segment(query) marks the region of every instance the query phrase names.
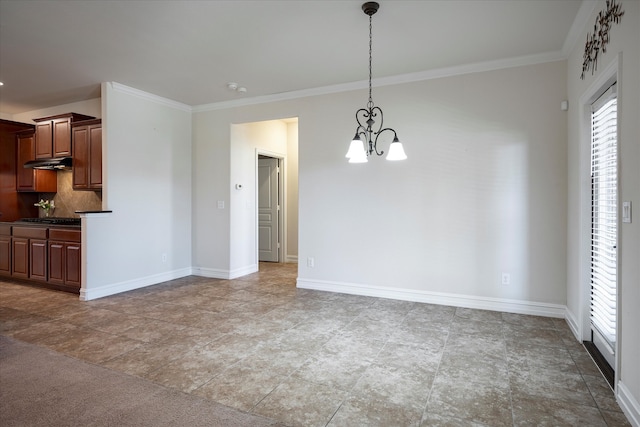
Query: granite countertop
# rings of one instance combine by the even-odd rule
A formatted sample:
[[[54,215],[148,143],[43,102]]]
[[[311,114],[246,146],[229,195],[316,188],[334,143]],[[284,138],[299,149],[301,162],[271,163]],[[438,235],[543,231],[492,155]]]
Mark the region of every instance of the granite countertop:
[[[94,214],[107,213],[111,213],[114,211],[110,210],[91,210],[87,211],[75,211],[76,214]]]
[[[34,221],[28,221],[32,218],[25,218],[27,219],[22,219],[11,222],[4,221],[0,222],[2,224],[14,226],[27,227],[52,228],[69,228],[80,229],[81,225],[79,221],[73,223],[58,223]],[[68,219],[66,218],[56,218],[54,217],[50,220],[55,220]],[[79,218],[74,219],[79,220]]]

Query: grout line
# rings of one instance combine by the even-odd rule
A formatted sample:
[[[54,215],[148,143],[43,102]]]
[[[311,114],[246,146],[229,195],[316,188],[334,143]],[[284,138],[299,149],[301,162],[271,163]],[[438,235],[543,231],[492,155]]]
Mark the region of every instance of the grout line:
[[[287,381],[294,378],[294,374],[307,364],[314,355],[318,355],[332,339],[336,338],[349,329],[365,312],[382,308],[375,305],[381,300],[369,297],[350,297],[342,299],[340,294],[334,295],[329,300],[324,293],[322,298],[314,299],[314,293],[308,293],[303,297],[282,293],[273,297],[277,300],[284,302],[263,313],[259,313],[243,319],[266,319],[267,314],[284,308],[283,317],[287,313],[286,309],[297,302],[302,303],[296,306],[296,310],[312,313],[308,319],[315,322],[323,319],[330,308],[340,301],[345,301],[345,310],[356,315],[348,316],[348,321],[334,329],[330,329],[327,334],[321,333],[316,335],[329,338],[318,347],[313,349],[302,363],[295,368],[291,369],[287,375],[282,375],[282,380],[276,385],[252,407],[251,412],[263,401]],[[203,283],[192,281],[181,281],[176,279],[177,286],[158,285],[157,291],[162,293],[161,297],[149,291],[148,295],[133,292],[128,297],[132,303],[146,301],[152,302],[157,306],[177,306],[184,310],[197,309],[204,312],[218,314],[223,317],[234,312],[232,311],[211,311],[204,309],[199,305],[191,308],[188,303],[188,298],[184,300],[182,304],[172,304],[170,295],[179,295],[182,287],[190,291],[196,290],[194,296],[198,294],[197,287]],[[50,290],[44,289],[37,289],[21,300],[18,292],[3,292],[3,300],[12,301],[15,297],[22,309],[6,308],[22,313],[48,318],[47,322],[68,323],[64,314],[52,318],[34,311],[29,311],[29,304],[36,305],[43,300],[42,295],[49,295]],[[449,320],[448,327],[442,348],[437,360],[437,365],[426,397],[422,415],[423,420],[434,392],[434,385],[441,371],[445,353],[452,343],[452,329],[456,318],[478,321],[474,316],[468,317],[456,316],[455,310]],[[345,396],[331,416],[327,424],[331,422],[350,396],[358,383],[375,363],[381,352],[395,344],[391,342],[394,332],[380,340],[382,343],[360,376],[356,379],[348,390],[344,390]],[[503,316],[500,323],[507,374],[512,421],[515,424],[514,398],[511,380],[510,381],[512,371],[509,364],[509,346],[507,341],[508,331],[504,327],[507,323]],[[153,382],[167,388],[180,391],[180,389],[153,381],[148,378],[113,369],[103,365],[105,363],[116,358],[121,357],[135,350],[134,348],[100,362],[95,363],[57,350],[44,344],[30,343],[65,355],[80,361]],[[107,310],[112,312],[149,320],[153,322],[164,323],[184,327],[203,329],[197,326],[192,326],[165,320],[132,313],[129,304],[123,312],[118,310],[118,305],[97,305],[90,310]],[[570,359],[576,367],[600,414],[604,419],[603,410],[599,406],[591,389],[586,382],[584,373],[578,366],[575,359],[579,353],[574,356],[568,344],[562,338],[561,332],[562,328],[554,323],[553,328],[555,335],[562,341],[562,346],[569,354]],[[205,385],[210,383],[225,372],[253,355],[258,354],[258,346],[251,351],[244,354],[242,358],[227,366],[221,371],[186,394],[191,394]],[[286,331],[290,331],[298,326],[305,324],[305,320],[301,320],[291,326],[269,332],[261,338],[252,338],[256,343],[269,342]],[[260,289],[256,289],[257,285],[250,280],[246,280],[246,286],[231,288],[230,293],[242,292],[243,293],[260,294]],[[97,331],[104,334],[126,338],[126,337],[117,333],[102,331],[94,327],[82,324],[79,326],[69,323],[77,328],[87,331]],[[414,308],[422,306],[416,302],[411,307],[405,311],[401,321],[392,330],[397,331],[401,326],[407,324],[407,319]],[[196,344],[195,347],[201,347],[212,343],[226,336],[234,336],[228,332],[219,335],[204,344]],[[157,372],[181,357],[177,356],[158,367],[146,373]],[[135,339],[127,338],[132,341],[140,342],[142,346],[153,345],[164,342],[163,338],[146,343]],[[221,297],[203,295],[216,300],[220,299],[237,302],[242,300],[230,299],[227,294]],[[38,321],[20,329],[26,331],[37,326]],[[313,299],[312,304],[302,304],[310,294]],[[442,415],[458,419],[455,413]],[[60,302],[59,306],[63,307],[67,304],[66,300]],[[252,304],[254,300],[245,302],[244,307]],[[59,305],[55,305],[50,309],[55,310]],[[547,329],[541,326],[534,329]],[[123,297],[122,293],[117,297]],[[0,308],[5,306],[1,303]],[[331,387],[325,384],[321,385]]]
[[[511,373],[509,361],[509,356],[507,342],[507,336],[506,334],[504,316],[501,314],[503,321],[501,325],[503,341],[504,345],[504,351],[505,363],[507,371],[507,380],[509,395],[509,400],[511,409],[512,421],[513,426],[516,426],[516,418],[514,405],[513,392],[511,385]]]

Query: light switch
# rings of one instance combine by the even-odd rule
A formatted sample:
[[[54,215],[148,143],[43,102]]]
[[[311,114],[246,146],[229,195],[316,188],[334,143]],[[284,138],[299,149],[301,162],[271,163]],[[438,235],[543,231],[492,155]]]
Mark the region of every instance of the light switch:
[[[631,201],[623,201],[622,206],[622,222],[625,223],[631,223]]]
[[[225,204],[224,201],[220,200],[218,201],[217,202],[217,208],[220,209],[224,209]]]

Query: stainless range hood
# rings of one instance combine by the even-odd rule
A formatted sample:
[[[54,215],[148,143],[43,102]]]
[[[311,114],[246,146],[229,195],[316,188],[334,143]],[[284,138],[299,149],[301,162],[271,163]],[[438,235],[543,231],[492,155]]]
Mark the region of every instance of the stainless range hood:
[[[56,158],[40,159],[29,161],[24,164],[24,168],[40,169],[51,170],[61,170],[70,169],[72,165],[72,157],[63,157],[61,158]]]

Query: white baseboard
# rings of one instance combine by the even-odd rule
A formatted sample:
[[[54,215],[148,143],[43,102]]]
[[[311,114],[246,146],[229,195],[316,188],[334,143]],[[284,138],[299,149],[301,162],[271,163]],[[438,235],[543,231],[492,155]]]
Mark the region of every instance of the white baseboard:
[[[631,425],[635,427],[640,427],[640,405],[638,401],[631,393],[624,383],[621,381],[619,381],[617,387],[617,401],[627,418]]]
[[[581,334],[576,317],[567,307],[565,311],[565,316],[564,316],[572,332],[577,341],[582,342]]]
[[[402,289],[358,284],[335,282],[298,278],[297,283],[298,288],[385,298],[462,307],[541,316],[560,318],[565,318],[566,305],[506,299],[464,295],[408,289]]]
[[[234,279],[240,277],[257,272],[258,270],[258,265],[256,264],[252,264],[254,265],[251,265],[235,269],[230,271],[229,278],[230,279]]]
[[[254,264],[254,265],[247,266],[232,270],[225,270],[208,268],[200,267],[193,267],[192,269],[193,275],[204,277],[223,279],[228,280],[233,279],[247,275],[258,271],[258,266]]]
[[[192,267],[180,269],[135,279],[93,288],[81,288],[80,293],[80,300],[87,301],[112,295],[141,288],[191,275],[192,273]]]
[[[204,277],[222,279],[226,279],[226,280],[230,279],[230,274],[229,270],[224,270],[216,269],[201,267],[192,267],[193,275]]]
[[[298,256],[296,255],[287,255],[285,258],[285,262],[288,263],[298,263]]]

